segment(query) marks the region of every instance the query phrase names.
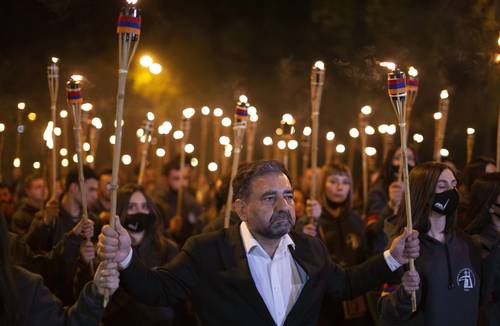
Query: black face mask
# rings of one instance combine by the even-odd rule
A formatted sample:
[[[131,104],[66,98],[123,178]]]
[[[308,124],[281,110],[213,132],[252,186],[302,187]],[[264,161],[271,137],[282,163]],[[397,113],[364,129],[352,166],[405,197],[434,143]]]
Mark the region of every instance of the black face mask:
[[[124,222],[123,224],[126,229],[133,232],[140,232],[146,229],[152,224],[154,220],[154,216],[152,214],[136,213],[137,214],[128,215],[125,217]]]
[[[441,193],[436,193],[435,196],[434,201],[432,205],[432,210],[440,214],[447,215],[454,212],[457,208],[459,203],[459,195],[457,190],[454,188]]]

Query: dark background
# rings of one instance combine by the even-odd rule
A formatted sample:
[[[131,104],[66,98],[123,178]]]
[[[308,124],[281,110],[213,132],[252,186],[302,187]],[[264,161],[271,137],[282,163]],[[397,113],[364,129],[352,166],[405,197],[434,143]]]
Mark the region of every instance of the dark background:
[[[446,88],[450,93],[450,113],[444,146],[450,150],[452,157],[461,167],[465,160],[466,127],[474,127],[477,133],[475,155],[495,156],[495,146],[500,70],[491,58],[500,50],[498,43],[498,1],[472,0],[368,1],[322,0],[307,1],[149,0],[141,0],[143,23],[141,41],[130,72],[126,99],[124,153],[135,154],[136,132],[147,111],[154,111],[160,120],[171,119],[177,130],[180,113],[183,107],[220,106],[229,117],[238,95],[244,93],[259,112],[258,145],[265,135],[272,135],[283,113],[290,112],[296,117],[299,131],[310,121],[309,78],[311,64],[320,58],[326,64],[326,80],[321,111],[321,141],[328,130],[335,131],[338,142],[348,144],[348,130],[355,125],[359,109],[367,103],[374,108],[370,124],[393,123],[395,118],[385,90],[386,72],[376,61],[395,61],[404,69],[411,65],[418,68],[421,86],[414,110],[411,134],[418,131],[426,137],[419,151],[424,160],[431,159],[434,122],[431,115],[436,111],[440,90]],[[114,120],[117,73],[117,51],[116,19],[123,2],[115,0],[17,0],[3,3],[0,60],[0,121],[6,124],[5,147],[2,157],[4,177],[10,173],[14,155],[16,104],[22,100],[28,105],[24,113],[37,112],[38,120],[26,123],[26,132],[23,136],[23,170],[29,171],[34,160],[43,161],[46,155],[41,135],[50,116],[46,66],[51,56],[59,56],[61,75],[58,109],[66,108],[63,85],[70,74],[84,74],[83,93],[85,100],[93,103],[96,115],[102,118],[104,123],[96,162],[99,168],[110,164],[112,151],[108,142]],[[152,76],[139,67],[138,60],[142,54],[151,54],[163,67],[162,75]],[[199,142],[198,121],[194,121],[192,137],[195,146]],[[368,140],[380,148],[380,137],[377,133]]]

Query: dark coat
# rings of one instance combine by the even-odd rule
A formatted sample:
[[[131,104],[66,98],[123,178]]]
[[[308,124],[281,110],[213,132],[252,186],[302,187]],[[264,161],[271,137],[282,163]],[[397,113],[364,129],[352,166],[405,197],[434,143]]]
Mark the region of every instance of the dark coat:
[[[84,326],[98,325],[103,313],[103,299],[97,292],[93,283],[88,283],[83,289],[77,302],[72,307],[62,307],[61,303],[44,285],[41,277],[31,273],[24,269],[19,267],[14,267],[14,281],[18,292],[20,312],[22,320],[20,325],[49,325],[53,326],[62,325],[86,325]]]
[[[40,210],[36,207],[30,204],[26,198],[21,204],[12,217],[11,221],[10,228],[13,232],[22,236],[28,232],[30,228],[32,222],[35,218],[36,213]]]
[[[142,302],[158,305],[170,305],[188,297],[192,299],[194,309],[202,325],[276,325],[253,281],[242,242],[239,225],[235,225],[228,229],[204,234],[190,238],[177,257],[170,263],[160,269],[148,270],[134,255],[130,266],[121,272],[121,285],[133,296]],[[359,266],[345,270],[332,262],[325,247],[318,239],[293,232],[289,234],[295,243],[295,249],[289,247],[292,256],[308,275],[308,279],[287,318],[284,325],[316,325],[323,297],[327,292],[338,299],[353,298],[388,280],[392,274],[382,255],[378,256]]]

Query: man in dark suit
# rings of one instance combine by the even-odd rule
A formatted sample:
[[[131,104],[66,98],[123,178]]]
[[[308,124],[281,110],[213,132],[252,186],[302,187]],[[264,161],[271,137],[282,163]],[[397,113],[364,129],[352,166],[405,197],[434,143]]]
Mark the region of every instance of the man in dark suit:
[[[390,249],[360,266],[345,270],[334,264],[323,244],[315,238],[292,232],[295,221],[293,193],[288,175],[282,164],[276,161],[260,161],[241,166],[233,183],[235,197],[234,208],[242,222],[228,229],[204,234],[190,238],[178,256],[170,263],[160,269],[148,270],[133,254],[127,232],[118,223],[116,231],[108,226],[104,227],[99,239],[98,250],[101,258],[118,262],[122,269],[120,274],[121,284],[130,294],[146,304],[157,305],[169,305],[190,296],[201,325],[315,325],[317,320],[323,296],[328,293],[339,299],[356,297],[389,279],[393,271],[412,258],[418,257],[419,248],[417,232],[407,232],[394,240]]]

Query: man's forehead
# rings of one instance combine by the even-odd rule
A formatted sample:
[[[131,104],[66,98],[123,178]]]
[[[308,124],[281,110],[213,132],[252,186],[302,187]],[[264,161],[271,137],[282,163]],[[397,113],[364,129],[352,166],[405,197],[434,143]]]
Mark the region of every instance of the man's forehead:
[[[288,178],[285,174],[281,173],[269,173],[256,177],[251,181],[250,185],[252,193],[257,194],[264,193],[272,190],[277,191],[292,191],[292,187]]]

